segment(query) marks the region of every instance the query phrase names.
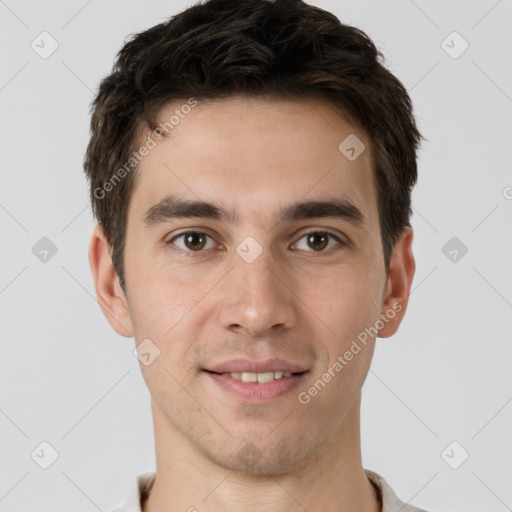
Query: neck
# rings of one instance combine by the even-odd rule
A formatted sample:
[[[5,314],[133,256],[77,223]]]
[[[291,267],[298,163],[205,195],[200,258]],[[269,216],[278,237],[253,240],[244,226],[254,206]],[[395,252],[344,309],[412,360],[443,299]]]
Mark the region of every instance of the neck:
[[[367,477],[362,466],[360,446],[360,394],[339,428],[314,456],[303,465],[284,474],[268,475],[257,475],[231,470],[221,467],[205,457],[178,431],[169,422],[159,407],[152,401],[157,461],[156,478],[148,498],[143,507],[143,512],[205,511],[218,512],[229,510],[243,510],[247,512],[294,512],[298,510],[322,510],[326,512],[346,512],[356,510],[363,512],[381,512],[381,505],[377,492]]]

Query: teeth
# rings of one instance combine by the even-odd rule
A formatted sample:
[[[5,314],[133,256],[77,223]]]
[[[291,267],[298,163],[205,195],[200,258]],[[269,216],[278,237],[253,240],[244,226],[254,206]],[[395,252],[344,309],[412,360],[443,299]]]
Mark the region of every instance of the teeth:
[[[228,374],[235,380],[240,380],[244,382],[253,382],[264,383],[279,379],[283,377],[288,377],[292,376],[292,372],[275,371],[277,372],[264,372],[260,373],[242,372],[233,372]]]
[[[257,382],[258,374],[254,373],[242,372],[241,379],[244,382]]]
[[[258,373],[257,377],[257,381],[260,383],[270,382],[274,380],[274,373],[272,372],[266,372],[264,373]]]

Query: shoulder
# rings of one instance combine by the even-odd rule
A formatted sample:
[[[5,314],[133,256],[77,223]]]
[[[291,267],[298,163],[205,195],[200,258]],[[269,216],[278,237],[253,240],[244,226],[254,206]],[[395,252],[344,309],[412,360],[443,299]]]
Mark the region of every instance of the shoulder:
[[[112,512],[142,512],[142,504],[146,499],[153,484],[156,474],[155,472],[148,472],[139,475],[132,481],[127,498],[123,505],[111,511]]]
[[[365,469],[365,472],[369,480],[372,482],[379,492],[382,504],[382,512],[427,512],[424,510],[405,503],[399,499],[385,479],[375,472]]]

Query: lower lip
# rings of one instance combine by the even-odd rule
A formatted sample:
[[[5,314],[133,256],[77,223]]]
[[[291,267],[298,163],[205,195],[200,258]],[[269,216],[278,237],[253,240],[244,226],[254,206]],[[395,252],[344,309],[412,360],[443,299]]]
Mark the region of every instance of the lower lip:
[[[226,374],[218,374],[204,371],[210,378],[222,388],[243,401],[258,402],[265,402],[277,398],[286,394],[297,388],[307,375],[307,371],[301,373],[264,383],[250,382],[244,382],[233,378]]]

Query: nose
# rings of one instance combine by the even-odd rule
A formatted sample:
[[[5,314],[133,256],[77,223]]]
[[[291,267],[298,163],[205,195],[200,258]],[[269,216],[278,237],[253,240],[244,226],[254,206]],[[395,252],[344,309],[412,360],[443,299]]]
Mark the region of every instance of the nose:
[[[263,336],[276,333],[269,331],[287,330],[293,327],[297,320],[297,298],[293,291],[293,286],[288,272],[274,260],[269,249],[265,249],[253,262],[249,263],[237,254],[233,256],[232,269],[228,274],[222,290],[222,295],[219,299],[219,320],[223,328],[231,331],[244,332],[254,337]]]

